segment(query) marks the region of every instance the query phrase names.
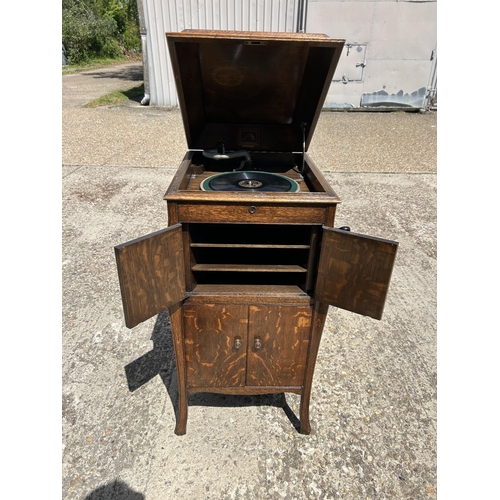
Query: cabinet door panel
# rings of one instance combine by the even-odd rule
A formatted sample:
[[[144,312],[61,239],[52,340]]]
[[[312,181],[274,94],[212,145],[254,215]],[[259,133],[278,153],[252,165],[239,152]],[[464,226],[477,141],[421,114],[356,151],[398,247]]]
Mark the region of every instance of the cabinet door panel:
[[[248,306],[242,305],[206,304],[188,305],[183,305],[184,315],[185,339],[185,352],[187,376],[187,385],[191,387],[236,387],[245,386],[246,354],[248,319]]]
[[[310,306],[276,306],[261,305],[257,306],[250,306],[249,319],[248,361],[247,386],[302,386],[304,377],[311,324],[312,310]]]
[[[315,293],[315,300],[377,319],[381,319],[394,264],[398,243],[393,241],[362,235],[341,230],[323,227],[323,237]]]
[[[181,225],[177,224],[168,228],[142,237],[115,247],[115,253],[117,265],[126,325],[130,328],[161,312],[170,306],[179,302],[185,298],[185,282]]]

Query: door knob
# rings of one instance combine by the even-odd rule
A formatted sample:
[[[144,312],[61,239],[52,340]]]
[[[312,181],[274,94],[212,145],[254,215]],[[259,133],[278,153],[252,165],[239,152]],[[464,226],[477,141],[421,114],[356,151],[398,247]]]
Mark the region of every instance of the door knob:
[[[261,338],[257,337],[254,340],[254,348],[255,350],[259,350],[262,346]]]
[[[237,336],[234,340],[234,348],[235,350],[239,350],[241,347],[241,339],[238,337]]]

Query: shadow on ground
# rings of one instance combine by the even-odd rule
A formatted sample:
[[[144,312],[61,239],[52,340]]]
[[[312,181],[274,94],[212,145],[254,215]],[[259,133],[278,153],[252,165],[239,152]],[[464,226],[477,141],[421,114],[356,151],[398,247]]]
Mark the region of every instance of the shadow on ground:
[[[144,495],[133,490],[125,483],[116,479],[114,482],[107,484],[96,489],[88,495],[86,496],[84,500],[145,500],[145,495]]]
[[[161,377],[171,401],[176,417],[178,413],[178,387],[176,363],[169,316],[167,310],[159,314],[152,333],[153,349],[124,367],[129,388],[133,392],[151,380],[157,375]],[[300,427],[300,421],[288,404],[284,393],[249,396],[229,395],[209,393],[200,393],[189,396],[188,406],[233,407],[260,406],[270,406],[282,408],[294,428],[298,431]]]
[[[122,92],[128,99],[128,100],[133,101],[139,103],[141,102],[144,96],[145,92],[144,88],[144,84],[138,86]]]
[[[143,81],[143,67],[138,65],[119,69],[120,70],[112,69],[108,71],[95,71],[85,72],[86,75],[99,79],[119,79],[135,81]]]

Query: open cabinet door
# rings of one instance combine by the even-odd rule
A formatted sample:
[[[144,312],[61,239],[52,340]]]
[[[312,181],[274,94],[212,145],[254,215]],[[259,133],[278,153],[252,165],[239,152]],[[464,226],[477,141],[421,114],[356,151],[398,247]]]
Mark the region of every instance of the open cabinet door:
[[[317,280],[315,291],[315,300],[376,319],[381,319],[397,250],[398,242],[358,234],[338,229],[323,227],[323,234]]]
[[[162,230],[114,247],[115,252],[125,318],[126,327],[131,328],[186,298],[182,234],[182,228],[181,223]]]

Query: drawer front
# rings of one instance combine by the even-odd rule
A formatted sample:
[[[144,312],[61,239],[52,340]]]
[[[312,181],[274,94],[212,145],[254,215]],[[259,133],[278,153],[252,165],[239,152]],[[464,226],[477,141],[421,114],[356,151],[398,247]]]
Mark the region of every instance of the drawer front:
[[[288,205],[284,206],[280,206],[248,203],[239,205],[229,204],[179,204],[178,208],[179,222],[225,222],[272,223],[305,224],[324,224],[326,216],[326,207],[322,206],[308,206],[310,207]]]

